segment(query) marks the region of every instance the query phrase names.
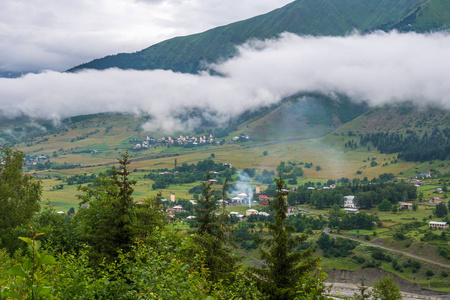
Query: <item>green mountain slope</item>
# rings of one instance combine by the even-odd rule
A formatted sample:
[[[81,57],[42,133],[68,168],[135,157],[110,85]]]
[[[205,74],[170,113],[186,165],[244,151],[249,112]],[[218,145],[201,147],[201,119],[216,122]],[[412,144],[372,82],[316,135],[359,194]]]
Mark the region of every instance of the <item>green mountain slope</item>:
[[[250,119],[240,125],[240,130],[244,133],[250,135],[254,140],[261,141],[300,140],[313,138],[326,135],[334,131],[335,129],[365,113],[370,108],[364,103],[357,103],[344,96],[340,96],[334,99],[320,94],[307,94],[294,96],[286,99],[277,107],[256,118]]]
[[[424,32],[440,30],[448,30],[450,27],[450,1],[444,0],[427,0],[406,16],[404,17],[396,23],[386,25],[379,27],[384,30],[390,30],[395,29],[401,31],[413,31],[422,33]]]
[[[436,127],[441,129],[450,127],[450,111],[436,108],[420,108],[410,103],[404,103],[396,105],[387,105],[380,107],[375,107],[347,123],[339,127],[336,131],[338,133],[346,133],[350,131],[363,134],[367,133],[386,132],[397,132],[414,131],[418,133],[423,133],[428,130],[430,131]]]
[[[185,72],[196,73],[206,63],[214,62],[220,59],[231,57],[235,54],[235,46],[243,43],[252,38],[261,39],[272,38],[283,32],[290,32],[302,35],[330,35],[334,36],[345,35],[356,29],[364,32],[379,28],[388,30],[394,28],[403,29],[402,23],[408,24],[413,23],[414,27],[407,25],[406,30],[423,31],[433,29],[439,29],[445,27],[450,10],[447,0],[301,0],[297,0],[283,7],[263,15],[209,30],[205,32],[188,36],[174,38],[157,44],[135,53],[112,55],[83,64],[73,68],[68,71],[74,71],[86,68],[97,69],[117,68],[142,70],[151,69],[169,69],[179,72]]]

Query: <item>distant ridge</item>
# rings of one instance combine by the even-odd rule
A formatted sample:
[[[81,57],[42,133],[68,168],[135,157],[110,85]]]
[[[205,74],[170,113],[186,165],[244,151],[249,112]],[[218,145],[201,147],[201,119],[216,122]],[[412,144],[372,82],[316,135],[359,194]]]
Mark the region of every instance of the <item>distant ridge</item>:
[[[355,30],[366,32],[374,30],[393,30],[423,32],[448,29],[450,24],[450,1],[446,0],[297,0],[283,7],[268,13],[242,21],[215,28],[202,33],[170,39],[134,53],[123,53],[93,60],[70,69],[71,72],[83,69],[96,69],[101,70],[114,67],[124,69],[148,70],[155,69],[162,69],[188,73],[196,73],[203,68],[205,63],[215,62],[220,59],[232,57],[235,53],[235,46],[243,43],[252,38],[261,39],[273,38],[283,32],[290,32],[301,35],[330,36],[340,36],[348,34]]]

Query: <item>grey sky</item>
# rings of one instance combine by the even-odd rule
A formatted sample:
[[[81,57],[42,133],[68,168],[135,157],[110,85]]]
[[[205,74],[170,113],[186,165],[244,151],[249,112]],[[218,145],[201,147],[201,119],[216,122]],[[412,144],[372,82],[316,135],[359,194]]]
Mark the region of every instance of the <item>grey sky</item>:
[[[50,70],[62,71],[84,62],[111,54],[137,51],[171,37],[195,33],[271,11],[288,3],[293,0],[122,0],[73,0],[69,1],[53,0],[0,0],[0,71],[12,71],[16,72]]]

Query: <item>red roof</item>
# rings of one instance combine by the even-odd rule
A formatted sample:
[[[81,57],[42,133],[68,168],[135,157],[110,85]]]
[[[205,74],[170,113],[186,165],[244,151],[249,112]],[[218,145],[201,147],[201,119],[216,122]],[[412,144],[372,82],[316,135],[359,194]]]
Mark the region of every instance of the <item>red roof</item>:
[[[271,199],[271,198],[265,195],[259,195],[259,199],[262,200],[263,199],[267,199],[265,200]]]

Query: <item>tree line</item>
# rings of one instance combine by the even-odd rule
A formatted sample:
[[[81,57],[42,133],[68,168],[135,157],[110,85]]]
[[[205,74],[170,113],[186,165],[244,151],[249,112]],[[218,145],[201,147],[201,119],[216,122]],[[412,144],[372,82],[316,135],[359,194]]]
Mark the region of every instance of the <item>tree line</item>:
[[[375,133],[368,133],[364,135],[360,135],[360,146],[367,146],[370,141],[381,153],[391,154],[392,153],[398,153],[398,158],[408,161],[422,161],[420,162],[437,159],[442,160],[447,159],[450,153],[450,128],[439,129],[438,127],[434,127],[430,133],[427,131],[421,136],[414,131],[408,130],[404,133],[381,132]]]

